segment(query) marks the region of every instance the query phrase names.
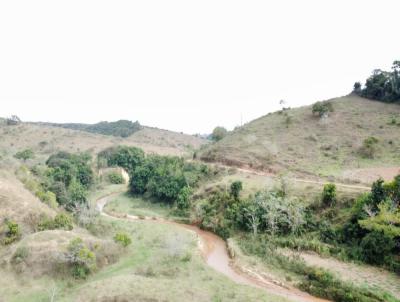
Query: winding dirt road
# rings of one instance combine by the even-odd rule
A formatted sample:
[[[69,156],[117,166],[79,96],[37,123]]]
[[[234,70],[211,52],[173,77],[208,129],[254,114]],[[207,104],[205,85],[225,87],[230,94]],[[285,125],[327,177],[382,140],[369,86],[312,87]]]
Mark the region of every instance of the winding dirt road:
[[[115,219],[138,220],[147,220],[152,223],[158,223],[175,225],[194,232],[198,237],[200,250],[206,263],[215,270],[223,274],[236,283],[251,286],[262,289],[272,294],[286,298],[291,301],[302,302],[326,302],[329,301],[314,297],[293,287],[284,287],[273,282],[253,272],[251,275],[235,269],[232,266],[232,261],[229,256],[225,241],[216,235],[210,232],[202,230],[196,226],[178,223],[161,218],[145,217],[141,217],[125,214],[119,215],[111,214],[104,212],[104,207],[111,198],[121,193],[119,192],[102,197],[96,201],[97,208],[102,215]]]

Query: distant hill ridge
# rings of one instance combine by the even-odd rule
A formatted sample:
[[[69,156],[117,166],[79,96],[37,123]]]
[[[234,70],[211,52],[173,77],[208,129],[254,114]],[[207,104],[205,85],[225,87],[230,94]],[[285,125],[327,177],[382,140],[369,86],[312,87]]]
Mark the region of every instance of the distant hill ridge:
[[[127,120],[117,120],[119,121],[111,122],[103,121],[95,124],[73,123],[48,123],[40,122],[39,124],[51,126],[55,127],[59,127],[68,129],[84,131],[92,133],[122,137],[127,137],[140,130],[143,128],[138,121],[134,122]]]

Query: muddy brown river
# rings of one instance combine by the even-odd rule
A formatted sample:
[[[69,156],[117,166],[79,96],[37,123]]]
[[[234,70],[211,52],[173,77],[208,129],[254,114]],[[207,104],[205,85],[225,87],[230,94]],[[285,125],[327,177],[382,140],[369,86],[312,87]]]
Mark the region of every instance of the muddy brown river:
[[[232,266],[233,261],[230,257],[227,248],[226,243],[223,239],[211,232],[205,231],[194,225],[183,224],[160,218],[155,219],[152,217],[140,217],[126,214],[116,215],[104,212],[104,207],[112,198],[121,193],[113,193],[97,200],[96,203],[97,208],[102,215],[115,219],[138,220],[145,220],[151,223],[158,223],[175,225],[193,232],[198,236],[199,242],[199,248],[206,263],[215,270],[223,274],[236,283],[255,287],[264,290],[268,293],[283,297],[291,301],[302,302],[326,302],[329,301],[314,297],[293,287],[279,285],[269,280],[254,272],[250,272],[246,273]]]

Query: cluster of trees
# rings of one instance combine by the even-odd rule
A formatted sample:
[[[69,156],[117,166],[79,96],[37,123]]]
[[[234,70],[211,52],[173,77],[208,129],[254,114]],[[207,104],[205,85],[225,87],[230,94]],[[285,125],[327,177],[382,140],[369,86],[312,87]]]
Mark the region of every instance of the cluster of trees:
[[[379,69],[373,71],[372,75],[367,79],[364,87],[363,88],[360,82],[356,82],[353,88],[353,92],[361,96],[371,99],[387,102],[396,102],[400,101],[400,61],[394,61],[392,67],[392,71],[383,71]]]
[[[83,131],[100,134],[124,137],[127,137],[140,130],[143,128],[138,121],[134,122],[127,120],[120,120],[113,122],[107,122],[105,121],[94,124],[70,123],[59,124],[55,123],[50,123],[51,126],[61,127],[64,128]]]
[[[332,247],[332,253],[341,253],[347,257],[372,264],[383,265],[395,271],[400,273],[400,263],[398,256],[400,248],[400,175],[390,182],[385,182],[380,179],[372,185],[371,192],[358,198],[351,211],[350,218],[336,227],[331,226],[329,220],[329,213],[335,213],[337,199],[336,186],[332,184],[325,184],[321,197],[319,208],[315,208],[316,205],[304,206],[302,202],[285,194],[285,190],[264,190],[246,198],[240,196],[242,185],[239,181],[232,184],[229,192],[218,192],[196,204],[196,216],[201,226],[214,232],[225,238],[229,237],[233,232],[238,231],[251,232],[254,236],[262,234],[268,235],[275,239],[289,239],[302,234],[307,234],[311,236],[319,235],[320,240]],[[285,240],[280,243],[285,244]]]
[[[87,194],[88,190],[95,180],[91,166],[91,157],[88,153],[73,154],[65,152],[59,152],[50,156],[46,163],[47,166],[43,169],[34,169],[34,172],[40,176],[42,191],[45,192],[50,192],[54,194],[57,202],[60,205],[71,211],[80,205],[87,203]]]
[[[177,207],[183,210],[188,208],[190,204],[190,197],[192,192],[192,188],[196,187],[202,180],[212,177],[215,172],[206,165],[194,162],[185,162],[183,158],[173,156],[145,155],[141,149],[135,147],[120,146],[109,148],[99,153],[98,158],[99,165],[118,166],[123,168],[129,173],[130,179],[130,190],[135,194],[144,194],[155,197],[163,202],[172,203],[176,203]]]
[[[219,192],[204,200],[198,203],[196,213],[202,227],[209,229],[225,238],[229,237],[232,232],[236,230],[251,232],[256,235],[261,232],[273,235],[279,235],[296,234],[300,233],[306,223],[305,214],[305,209],[299,201],[282,194],[282,190],[274,190],[270,191],[266,190],[258,192],[253,196],[243,199],[239,196],[242,188],[242,183],[238,181],[232,183],[229,192]]]
[[[329,229],[321,230],[321,238],[329,243],[344,244],[347,248],[348,257],[372,264],[385,265],[393,270],[400,272],[400,261],[396,257],[400,251],[400,210],[399,206],[400,198],[400,175],[390,182],[384,182],[381,178],[373,183],[370,193],[365,194],[358,198],[351,211],[351,216],[347,222],[342,226],[337,229]]]

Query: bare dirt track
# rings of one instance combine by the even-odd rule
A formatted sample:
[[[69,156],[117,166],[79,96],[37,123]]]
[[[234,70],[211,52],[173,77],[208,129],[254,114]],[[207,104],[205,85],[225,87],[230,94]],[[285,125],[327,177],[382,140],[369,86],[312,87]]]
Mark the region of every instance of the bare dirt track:
[[[232,266],[232,260],[229,256],[225,241],[216,235],[210,232],[202,230],[199,227],[192,225],[178,223],[160,218],[146,217],[140,217],[131,215],[123,214],[120,215],[110,214],[103,211],[104,207],[110,199],[121,193],[113,193],[97,200],[97,209],[105,216],[116,219],[137,220],[146,220],[152,223],[159,223],[175,225],[184,228],[193,232],[198,236],[199,246],[201,252],[204,259],[208,265],[217,271],[223,274],[236,283],[256,287],[264,290],[271,294],[283,297],[291,301],[302,302],[318,302],[329,301],[314,297],[293,287],[284,287],[277,284],[272,281],[260,276],[251,275],[235,269]]]
[[[343,177],[350,180],[356,180],[360,181],[364,183],[371,183],[379,178],[381,178],[387,181],[391,181],[396,175],[400,174],[400,167],[382,167],[378,168],[369,168],[359,169],[347,170],[343,172]]]
[[[237,168],[236,167],[237,171],[249,174],[252,174],[260,176],[273,177],[277,177],[277,175],[273,173],[259,170],[256,170],[244,168]],[[297,177],[293,177],[289,179],[295,182],[309,183],[310,184],[323,185],[327,183],[327,181],[320,180],[314,179],[309,179]],[[336,186],[345,188],[361,190],[367,191],[370,190],[370,187],[362,185],[344,184],[345,183],[334,182]],[[217,165],[223,167],[228,168],[232,168],[232,167],[224,165],[219,164]],[[378,177],[373,180],[375,180],[380,177]]]

